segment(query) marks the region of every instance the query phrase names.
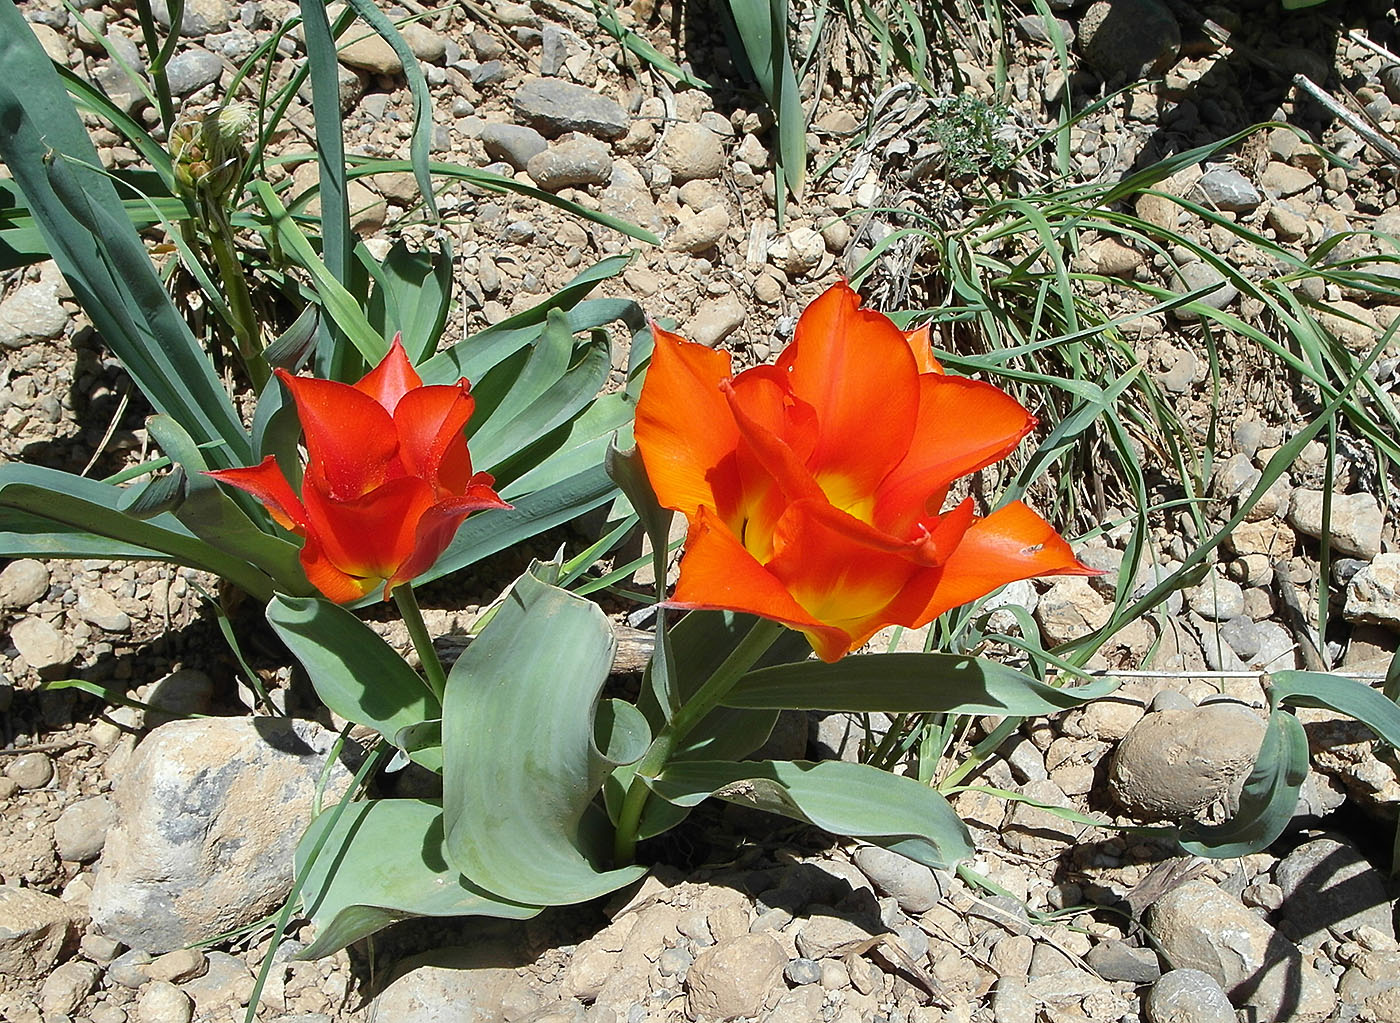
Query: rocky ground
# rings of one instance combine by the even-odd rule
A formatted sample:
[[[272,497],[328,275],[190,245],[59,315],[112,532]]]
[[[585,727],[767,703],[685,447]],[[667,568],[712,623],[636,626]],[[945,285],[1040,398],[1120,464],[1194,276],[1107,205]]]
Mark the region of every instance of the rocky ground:
[[[707,810],[662,849],[649,879],[604,906],[550,914],[524,925],[413,923],[321,962],[295,961],[304,930],[279,948],[256,1017],[275,1023],[708,1020],[1059,1023],[1400,1020],[1400,962],[1389,868],[1400,780],[1394,755],[1336,714],[1303,709],[1314,761],[1294,826],[1267,853],[1214,863],[1181,856],[1146,824],[1227,814],[1263,732],[1264,671],[1324,665],[1379,679],[1398,646],[1400,565],[1392,507],[1364,447],[1344,434],[1330,475],[1325,445],[1311,444],[1227,540],[1204,580],[1120,631],[1094,664],[1124,674],[1114,697],[1024,729],[969,782],[1025,795],[1031,803],[968,790],[954,800],[978,841],[973,870],[994,889],[750,812]],[[215,580],[167,565],[17,560],[0,570],[6,682],[0,686],[0,1018],[17,1023],[181,1023],[242,1018],[289,882],[290,852],[309,813],[335,736],[251,622],[244,649],[292,722],[246,716],[251,697],[205,606]],[[656,231],[612,289],[696,339],[762,362],[781,346],[803,304],[904,224],[898,205],[935,196],[952,222],[968,210],[922,108],[906,90],[880,106],[869,37],[837,21],[816,49],[823,76],[809,131],[815,180],[778,231],[767,109],[732,83],[710,93],[676,89],[597,29],[590,11],[556,0],[431,9],[407,30],[436,102],[435,158],[489,168]],[[1209,221],[1156,194],[1133,198],[1128,213],[1188,238],[1254,281],[1285,271],[1234,224],[1301,257],[1328,238],[1362,229],[1400,236],[1393,166],[1384,152],[1289,81],[1301,71],[1384,140],[1400,121],[1400,68],[1363,39],[1393,45],[1393,12],[1326,8],[1286,17],[1272,2],[1203,10],[1149,0],[1054,5],[1070,38],[1079,108],[1147,71],[1162,77],[1091,112],[1071,130],[1074,180],[1103,181],[1262,120],[1287,120],[1351,163],[1332,167],[1285,129],[1264,130],[1205,165],[1187,165],[1160,187],[1219,214]],[[0,280],[0,458],[112,470],[147,451],[140,404],[50,264]],[[1222,522],[1313,407],[1278,364],[1179,315],[1151,314],[1124,324],[1123,335],[1199,443],[1219,433],[1206,518]],[[586,265],[634,243],[540,203],[451,188],[441,198],[459,258],[460,330],[473,330],[534,304]],[[287,0],[189,0],[169,81],[189,105],[217,98],[235,68],[296,9]],[[154,114],[107,48],[139,68],[135,15],[124,4],[22,5],[46,50],[150,124]],[[1140,283],[1182,293],[1224,280],[1210,261],[1105,237],[1083,239],[1084,296],[1116,317],[1148,307]],[[406,157],[411,100],[393,51],[367,39],[341,54],[347,145],[371,155]],[[1013,12],[1005,136],[1025,140],[1053,122],[1065,80],[1039,16]],[[1026,608],[1047,647],[1103,625],[1113,598],[1111,576],[1012,586],[999,599]],[[619,14],[665,52],[686,57],[711,82],[739,81],[715,18],[641,0]],[[1348,349],[1366,351],[1400,311],[1395,296],[1297,280]],[[351,187],[355,229],[385,248],[416,195],[406,175],[379,175]],[[787,718],[775,740],[787,755],[859,756],[862,722]],[[1186,516],[1161,515],[1137,575],[1143,590],[1182,563],[1197,537]],[[1305,625],[1317,602],[1323,493],[1332,484],[1332,625],[1319,643]],[[867,290],[910,306],[940,301],[907,285],[914,256],[893,248]],[[991,95],[991,55],[968,30],[956,54],[972,95]],[[490,593],[445,593],[430,620],[439,631],[463,630]],[[39,691],[40,679],[79,678],[157,709],[111,706],[73,688]],[[1226,281],[1207,301],[1255,323],[1263,304]],[[1085,546],[1085,561],[1116,569],[1127,532],[1109,529]],[[310,155],[310,109],[298,104],[276,146]],[[92,133],[107,166],[133,165],[138,154],[95,120]],[[1346,235],[1337,249],[1354,259],[1393,251],[1383,238]],[[1048,158],[1029,154],[1020,185],[1046,181]],[[1394,394],[1397,360],[1387,351],[1374,377]],[[313,163],[274,168],[304,189]],[[284,76],[301,53],[293,34],[282,41]],[[1069,808],[1104,825],[1082,824],[1036,804]],[[1230,355],[1214,380],[1208,342]],[[326,799],[349,779],[335,766]]]

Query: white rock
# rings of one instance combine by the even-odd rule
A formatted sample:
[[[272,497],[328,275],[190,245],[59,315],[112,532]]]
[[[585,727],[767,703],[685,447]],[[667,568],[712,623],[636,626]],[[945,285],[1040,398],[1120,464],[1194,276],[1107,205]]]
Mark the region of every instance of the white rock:
[[[1149,1023],[1236,1023],[1235,1011],[1219,982],[1209,974],[1197,969],[1174,969],[1163,975],[1153,986],[1144,1001],[1144,1010]]]
[[[1241,585],[1214,572],[1199,585],[1187,592],[1186,598],[1191,609],[1204,618],[1220,621],[1238,617],[1244,613],[1244,594]]]
[[[1347,585],[1344,609],[1344,617],[1351,621],[1378,624],[1394,629],[1400,628],[1400,553],[1383,553],[1376,556],[1369,565],[1357,572]]]
[[[0,573],[0,607],[11,608],[25,608],[43,599],[50,585],[50,574],[46,564],[34,559],[18,559],[7,565]]]
[[[129,631],[131,627],[130,617],[118,606],[116,599],[109,591],[95,587],[86,587],[79,590],[77,608],[80,618],[107,632],[122,633]]]
[[[694,316],[685,324],[686,333],[691,341],[711,347],[716,346],[737,329],[744,321],[747,312],[744,304],[737,295],[731,293],[703,301]]]
[[[67,806],[54,825],[54,840],[61,858],[68,861],[85,863],[96,859],[105,843],[108,830],[116,823],[116,808],[110,796],[103,794]]]
[[[1111,616],[1113,607],[1093,588],[1086,578],[1078,576],[1056,578],[1047,591],[1041,595],[1035,611],[1035,619],[1040,625],[1046,645],[1056,645],[1081,636],[1106,624]]]
[[[396,968],[397,977],[374,999],[370,1018],[397,1023],[492,1023],[507,1018],[514,1019],[531,1013],[534,1009],[516,1003],[512,1012],[506,1013],[505,1006],[529,999],[528,985],[510,966],[502,966],[500,948],[487,940],[474,947],[442,949],[406,960]]]
[[[668,251],[700,253],[712,248],[726,236],[730,223],[729,211],[722,205],[708,207],[693,214],[684,215],[677,226],[666,240],[665,247]]]
[[[820,234],[809,227],[799,227],[774,241],[769,248],[769,259],[791,276],[800,276],[806,274],[817,267],[826,253],[826,243]]]
[[[173,983],[166,981],[152,981],[141,988],[136,1001],[136,1013],[139,1023],[189,1023],[193,1015],[193,1003],[189,996]]]
[[[34,669],[42,674],[46,674],[69,665],[77,655],[77,650],[72,641],[45,619],[37,617],[28,617],[17,622],[10,628],[10,639],[25,661]]]
[[[246,719],[216,718],[174,721],[156,728],[138,747],[115,789],[119,824],[109,832],[91,901],[91,916],[98,931],[136,948],[159,952],[186,945],[261,918],[280,904],[290,889],[292,854],[309,820],[312,799],[334,734],[311,722],[268,718]],[[349,783],[350,773],[337,764],[322,798],[332,804]]]
[[[31,340],[53,339],[62,335],[68,323],[68,315],[59,302],[57,283],[50,281],[39,281],[19,288],[0,304],[0,346],[16,348]]]
[[[96,988],[102,973],[101,968],[92,963],[72,960],[57,967],[45,980],[40,991],[40,1007],[46,1015],[71,1015],[75,1013],[89,994]]]
[[[722,137],[703,125],[690,123],[676,123],[668,129],[662,141],[658,156],[659,161],[671,171],[676,182],[680,183],[695,179],[714,179],[721,175],[726,164]]]

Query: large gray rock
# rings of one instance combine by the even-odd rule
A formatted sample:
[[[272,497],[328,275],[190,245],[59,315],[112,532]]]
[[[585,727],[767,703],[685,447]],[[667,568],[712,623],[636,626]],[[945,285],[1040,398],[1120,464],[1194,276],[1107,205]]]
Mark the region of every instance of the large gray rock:
[[[182,11],[180,35],[193,38],[226,31],[230,24],[231,10],[226,0],[187,0]],[[152,8],[153,17],[162,28],[169,30],[172,26],[169,4],[154,4]]]
[[[1238,212],[1248,212],[1262,203],[1262,196],[1252,183],[1242,174],[1230,167],[1216,164],[1206,171],[1196,184],[1206,199],[1221,209]]]
[[[1306,962],[1297,947],[1233,896],[1212,883],[1191,880],[1168,893],[1149,909],[1147,923],[1167,958],[1177,967],[1201,970],[1219,982],[1237,1006],[1250,1010],[1257,1023],[1311,1023],[1325,1018],[1336,1004],[1336,995],[1327,979]]]
[[[1238,288],[1213,264],[1201,259],[1183,265],[1171,276],[1171,288],[1178,294],[1193,293],[1207,288],[1211,289],[1193,300],[1209,308],[1223,310],[1239,295]],[[1201,314],[1183,307],[1172,310],[1172,314],[1178,321],[1195,322],[1201,318]]]
[[[1157,0],[1098,0],[1086,10],[1079,23],[1079,48],[1087,63],[1105,79],[1151,76],[1164,70],[1175,61],[1181,46],[1180,27],[1168,7]]]
[[[1304,945],[1315,945],[1329,936],[1329,927],[1344,935],[1365,924],[1394,938],[1393,908],[1390,894],[1383,875],[1352,845],[1324,835],[1302,844],[1281,861],[1275,869],[1275,879],[1283,892],[1282,918]]]
[[[532,157],[546,150],[548,143],[541,134],[528,126],[503,123],[488,123],[482,128],[480,139],[487,154],[492,159],[506,162],[518,170],[524,169]]]
[[[619,139],[626,134],[629,122],[627,114],[616,102],[585,87],[558,79],[532,78],[523,83],[516,91],[512,101],[519,118],[548,137],[556,137],[570,131],[577,131],[607,140]]]
[[[314,794],[335,735],[313,722],[265,718],[221,718],[173,721],[154,730],[137,748],[114,793],[119,822],[108,834],[89,908],[96,929],[135,948],[158,952],[183,946],[260,919],[278,906],[290,891],[293,852],[309,820]],[[334,766],[322,800],[332,804],[348,786],[352,775],[342,764]]]
[[[880,892],[896,899],[904,912],[915,915],[928,911],[940,902],[947,889],[946,883],[928,867],[893,851],[876,846],[863,846],[856,851],[853,859],[855,864],[871,881]]]
[[[46,975],[56,964],[73,928],[73,922],[69,906],[61,900],[34,890],[7,885],[0,885],[0,976],[24,980],[32,980]]]
[[[1329,522],[1323,523],[1323,492],[1299,488],[1293,491],[1286,519],[1298,531],[1314,538],[1321,538],[1325,532],[1329,533],[1332,552],[1368,560],[1380,554],[1384,514],[1375,497],[1368,493],[1336,494],[1332,496]]]
[[[178,54],[170,60],[166,70],[169,87],[175,95],[186,96],[218,81],[223,69],[223,61],[218,56],[201,48],[193,48]]]
[[[1110,784],[1121,803],[1139,820],[1179,820],[1190,818],[1216,802],[1233,808],[1240,787],[1253,765],[1266,726],[1251,710],[1239,704],[1215,703],[1197,708],[1159,711],[1149,714],[1130,730],[1116,750],[1109,771]]]

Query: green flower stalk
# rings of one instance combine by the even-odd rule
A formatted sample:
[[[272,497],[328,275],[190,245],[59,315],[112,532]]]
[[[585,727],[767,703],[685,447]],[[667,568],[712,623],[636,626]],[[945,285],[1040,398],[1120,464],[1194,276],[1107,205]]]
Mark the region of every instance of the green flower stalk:
[[[205,226],[226,292],[239,356],[255,389],[260,391],[270,376],[262,354],[261,330],[253,308],[250,290],[238,256],[229,215],[234,191],[240,179],[247,156],[245,141],[255,121],[253,108],[245,103],[235,103],[212,110],[184,114],[171,129],[169,146],[176,182],[191,200]]]

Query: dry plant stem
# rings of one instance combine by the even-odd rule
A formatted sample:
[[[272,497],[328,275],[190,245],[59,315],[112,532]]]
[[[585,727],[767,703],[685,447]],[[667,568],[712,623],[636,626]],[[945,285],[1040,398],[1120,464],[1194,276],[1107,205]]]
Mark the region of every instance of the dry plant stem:
[[[213,203],[209,203],[207,221],[211,247],[214,252],[228,299],[239,356],[255,393],[260,393],[270,378],[268,366],[263,358],[259,327],[246,278],[238,258],[231,227],[223,210]]]
[[[785,626],[767,619],[760,619],[715,671],[660,731],[637,766],[619,815],[614,844],[614,867],[633,862],[641,818],[650,791],[647,782],[660,774],[679,744],[701,720],[719,705],[730,690],[783,633]]]
[[[442,664],[437,654],[411,585],[404,582],[392,590],[393,597],[407,628],[422,665],[426,685],[441,705],[445,693],[446,677]]]

